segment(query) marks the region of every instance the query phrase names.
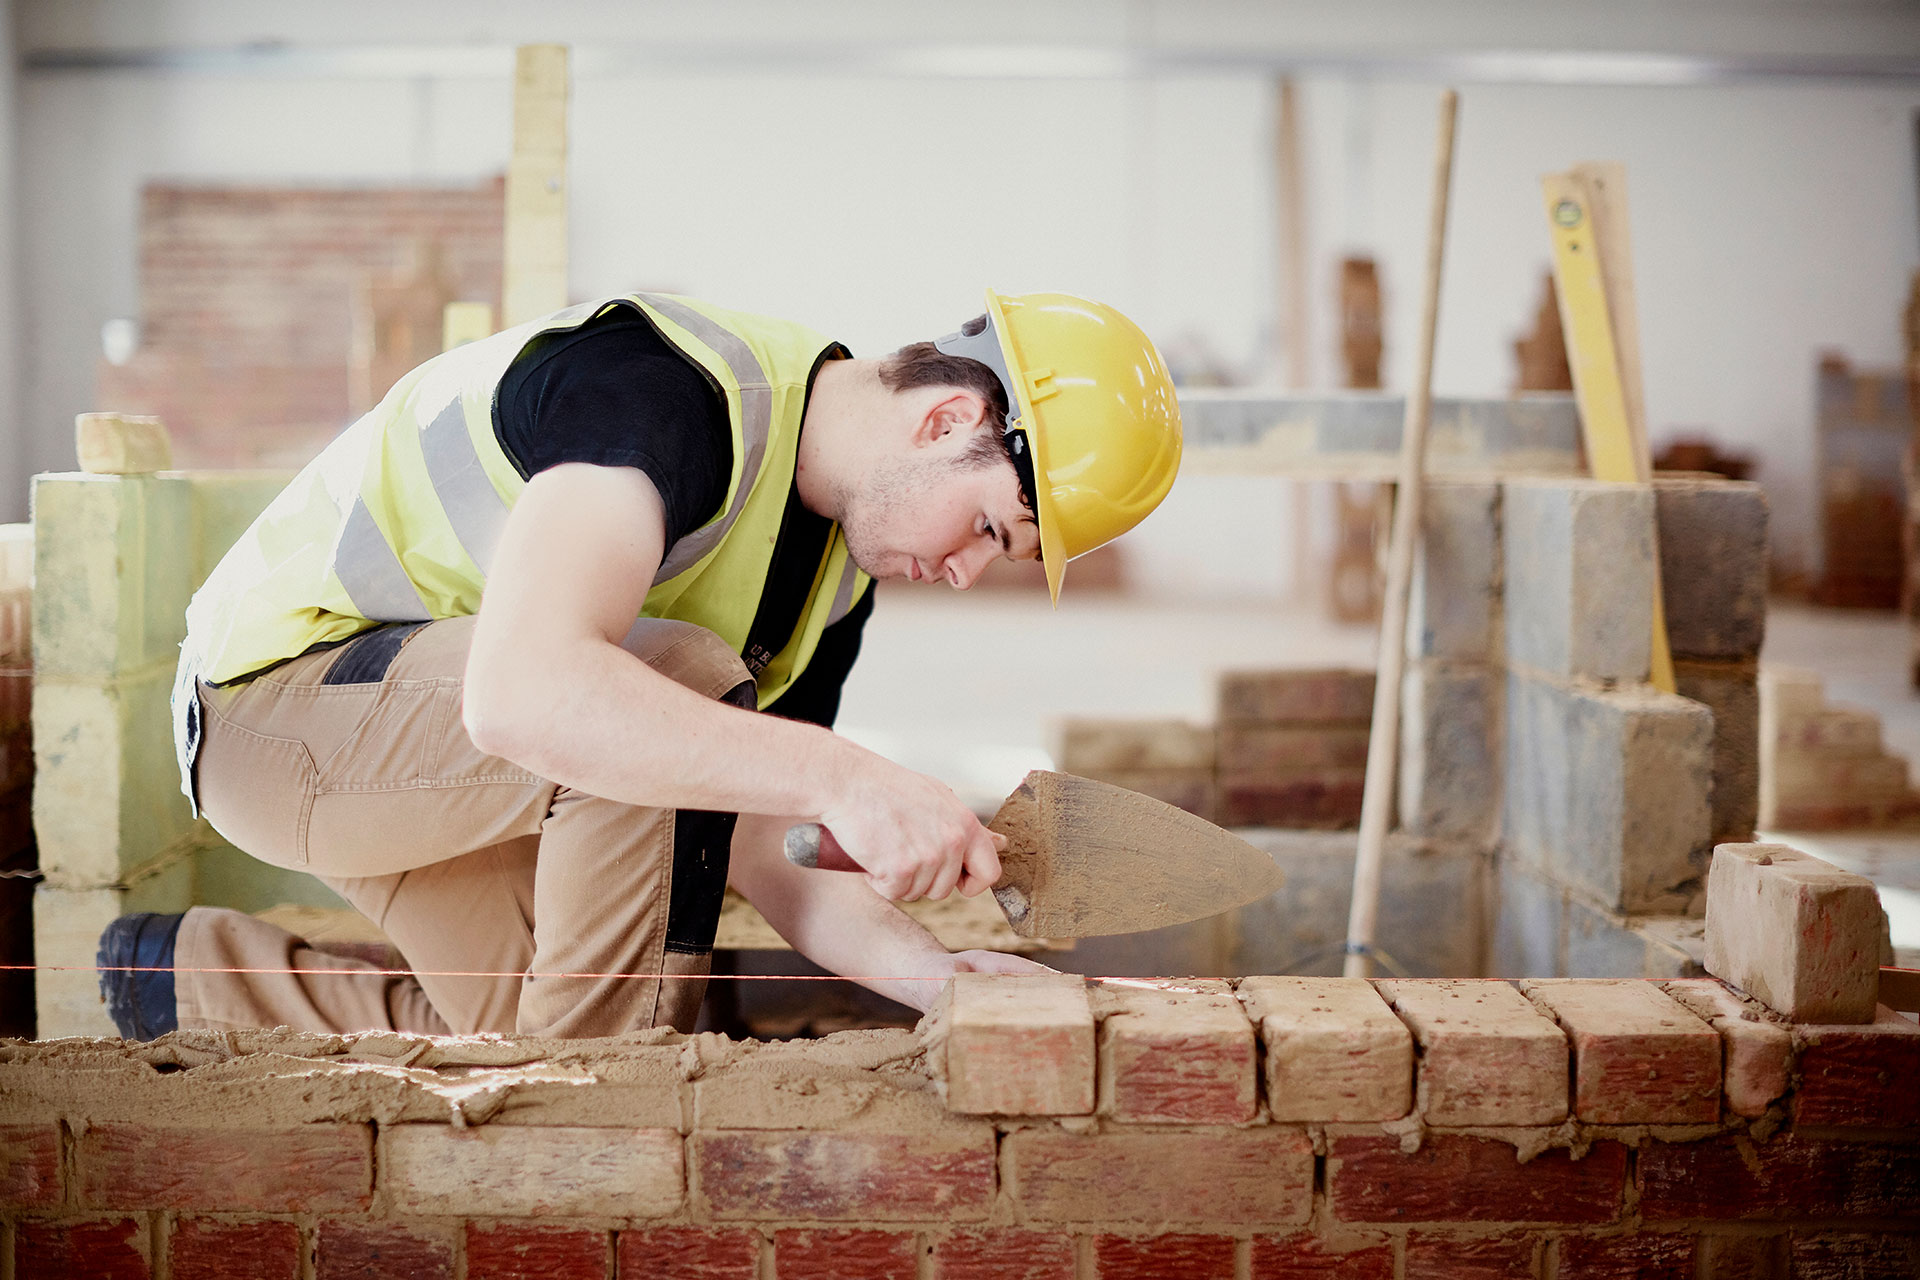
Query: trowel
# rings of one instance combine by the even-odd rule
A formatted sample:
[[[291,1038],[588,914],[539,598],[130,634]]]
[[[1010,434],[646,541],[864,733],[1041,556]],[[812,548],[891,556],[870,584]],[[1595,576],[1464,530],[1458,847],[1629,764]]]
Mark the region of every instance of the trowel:
[[[1013,931],[1023,937],[1090,937],[1143,931],[1214,915],[1272,893],[1282,885],[1284,877],[1270,856],[1210,822],[1166,803],[1114,785],[1072,775],[1036,769],[1009,796],[986,827],[1007,839],[1001,879],[991,888]],[[791,826],[785,840],[786,857],[798,866],[827,870],[863,871],[821,825],[809,823]]]

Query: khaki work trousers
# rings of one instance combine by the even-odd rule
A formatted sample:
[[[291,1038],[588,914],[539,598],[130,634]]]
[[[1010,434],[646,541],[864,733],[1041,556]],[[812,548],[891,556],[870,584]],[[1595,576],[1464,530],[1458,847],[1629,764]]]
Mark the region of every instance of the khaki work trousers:
[[[201,807],[216,830],[254,858],[316,875],[386,933],[418,976],[384,976],[372,964],[329,954],[242,912],[196,907],[184,919],[176,946],[178,1016],[182,1028],[290,1027],[329,1032],[387,1029],[423,1033],[520,1032],[574,1037],[601,1036],[665,1024],[690,1032],[701,1003],[725,881],[734,815],[628,806],[554,784],[473,746],[462,719],[463,677],[474,618],[374,630],[338,648],[309,654],[231,689],[200,685],[203,732],[195,769]],[[687,623],[644,618],[624,646],[657,671],[706,696],[752,707],[754,685],[738,656],[713,633]],[[202,972],[225,969],[284,970],[278,973]]]

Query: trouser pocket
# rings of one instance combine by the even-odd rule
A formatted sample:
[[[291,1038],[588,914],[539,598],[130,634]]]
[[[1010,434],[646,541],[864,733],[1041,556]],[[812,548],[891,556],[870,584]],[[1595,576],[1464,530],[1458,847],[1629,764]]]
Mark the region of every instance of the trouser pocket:
[[[318,774],[306,745],[297,740],[264,736],[232,724],[203,704],[203,734],[196,765],[201,808],[212,827],[236,847],[259,860],[285,868],[303,869],[308,862],[307,830]]]

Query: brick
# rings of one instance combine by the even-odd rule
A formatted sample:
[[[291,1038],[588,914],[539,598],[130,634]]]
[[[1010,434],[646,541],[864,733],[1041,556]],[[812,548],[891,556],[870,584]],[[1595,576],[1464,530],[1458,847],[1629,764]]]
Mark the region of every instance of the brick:
[[[1798,1025],[1791,1031],[1798,1058],[1799,1078],[1792,1109],[1796,1126],[1856,1126],[1878,1128],[1920,1127],[1920,1026],[1882,1005],[1872,1023],[1834,1026]]]
[[[1428,479],[1423,492],[1420,539],[1416,546],[1409,601],[1407,640],[1409,657],[1492,662],[1498,658],[1501,597],[1500,486],[1491,482]]]
[[[1785,713],[1775,717],[1772,736],[1773,749],[1784,756],[1877,757],[1883,753],[1882,726],[1878,716],[1869,711],[1857,708],[1821,706],[1818,710]]]
[[[1619,1220],[1628,1150],[1617,1142],[1596,1142],[1580,1160],[1563,1149],[1550,1149],[1522,1163],[1513,1145],[1493,1139],[1429,1133],[1416,1152],[1403,1152],[1399,1139],[1388,1136],[1353,1136],[1334,1139],[1328,1162],[1328,1195],[1336,1218],[1349,1222],[1523,1222],[1604,1223]]]
[[[1542,980],[1522,983],[1522,989],[1548,1008],[1567,1034],[1574,1057],[1574,1116],[1592,1124],[1709,1124],[1718,1120],[1721,1089],[1721,1041],[1718,1033],[1655,986],[1643,981]]]
[[[454,1280],[454,1249],[452,1239],[445,1232],[423,1225],[362,1219],[322,1219],[315,1228],[315,1280],[431,1280]]]
[[[1278,1121],[1355,1122],[1398,1119],[1410,1110],[1413,1096],[1414,1058],[1412,1034],[1371,985],[1362,979],[1253,977],[1241,980],[1238,991],[1258,1024],[1266,1052],[1266,1087],[1269,1113]]]
[[[1695,1280],[1695,1245],[1691,1235],[1642,1233],[1620,1236],[1567,1236],[1559,1239],[1556,1280],[1616,1280],[1629,1275],[1638,1280]]]
[[[74,1136],[81,1203],[102,1208],[283,1212],[327,1212],[364,1209],[369,1205],[372,1180],[372,1137],[367,1125],[313,1124],[274,1129],[242,1130],[95,1123]]]
[[[1832,1233],[1807,1234],[1794,1233],[1791,1243],[1792,1273],[1796,1280],[1909,1280],[1920,1273],[1920,1235],[1852,1235]]]
[[[1764,1010],[1748,1006],[1745,1000],[1716,979],[1690,979],[1665,983],[1666,991],[1698,1016],[1707,1018],[1722,1038],[1723,1088],[1726,1106],[1733,1115],[1758,1117],[1789,1089],[1794,1057],[1793,1036],[1787,1027],[1769,1020]]]
[[[1091,1113],[1094,1105],[1095,1065],[1094,1018],[1083,979],[1070,975],[959,974],[952,980],[929,1026],[929,1056],[950,1110],[965,1114],[1064,1115]]]
[[[1654,582],[1654,498],[1648,487],[1566,478],[1509,480],[1504,487],[1502,511],[1505,643],[1509,661],[1560,680],[1645,681],[1649,670]]]
[[[1431,838],[1486,842],[1499,815],[1501,760],[1498,748],[1504,680],[1495,669],[1482,666],[1419,660],[1406,669],[1402,684],[1400,758],[1397,776],[1399,826],[1410,833]]]
[[[35,542],[34,653],[40,678],[103,680],[157,665],[170,666],[184,632],[184,610],[191,591],[191,558],[171,552],[192,545],[188,482],[178,477],[98,476],[68,473],[37,476],[33,488]]]
[[[937,1239],[933,1246],[932,1280],[1076,1280],[1075,1242],[1071,1235],[998,1228],[988,1230],[955,1232]]]
[[[1707,971],[1742,989],[1797,1022],[1864,1023],[1874,1019],[1883,917],[1873,882],[1783,845],[1720,845],[1714,853],[1707,900]]]
[[[1688,478],[1655,478],[1654,489],[1662,594],[1670,647],[1676,655],[1726,659],[1757,658],[1764,638],[1769,571],[1768,546],[1768,505],[1763,488],[1756,483]]]
[[[1675,1144],[1656,1142],[1638,1152],[1639,1210],[1646,1221],[1743,1218],[1756,1220],[1885,1219],[1910,1218],[1913,1204],[1920,1203],[1920,1151],[1912,1147],[1810,1139],[1793,1135],[1758,1143],[1746,1138]]]
[[[1247,1016],[1225,983],[1149,983],[1105,983],[1099,991],[1098,1111],[1119,1121],[1232,1124],[1253,1119],[1257,1099],[1255,1035]]]
[[[162,422],[157,417],[96,412],[75,415],[76,450],[81,471],[92,474],[130,475],[149,474],[170,469],[173,461],[170,438]]]
[[[1188,770],[1211,771],[1216,760],[1213,728],[1181,720],[1119,720],[1071,718],[1060,721],[1055,730],[1054,755],[1061,771],[1085,776],[1114,771]]]
[[[1711,839],[1716,843],[1752,840],[1758,819],[1760,787],[1759,697],[1756,671],[1750,663],[1711,664],[1682,660],[1676,661],[1677,694],[1705,705],[1713,712],[1711,819]]]
[[[173,1228],[167,1250],[173,1280],[297,1280],[304,1255],[298,1224],[287,1220],[220,1221],[198,1218],[181,1218]]]
[[[152,1273],[148,1260],[146,1224],[129,1218],[74,1221],[21,1220],[14,1229],[14,1275],[22,1277],[86,1277],[90,1280],[148,1280]]]
[[[56,1123],[42,1124],[0,1124],[0,1207],[12,1209],[50,1209],[61,1205],[64,1193],[60,1155],[60,1130]]]
[[[1219,815],[1218,788],[1214,772],[1211,768],[1172,770],[1117,770],[1077,771],[1081,775],[1156,799],[1212,821]]]
[[[1393,1245],[1386,1241],[1339,1250],[1312,1234],[1304,1233],[1290,1236],[1255,1236],[1251,1251],[1251,1280],[1394,1280]]]
[[[1269,1128],[1176,1133],[1136,1131],[1080,1135],[1052,1129],[1022,1129],[1005,1137],[1012,1186],[1026,1222],[1148,1222],[1274,1225],[1305,1221],[1312,1207],[1314,1158],[1306,1135],[1290,1129]]]
[[[1094,1274],[1100,1280],[1159,1280],[1174,1275],[1187,1280],[1234,1280],[1236,1241],[1230,1237],[1206,1235],[1165,1234],[1143,1238],[1103,1235],[1095,1237],[1093,1244]]]
[[[681,1139],[675,1130],[499,1125],[461,1128],[440,1124],[401,1124],[381,1129],[380,1188],[398,1210],[412,1213],[514,1217],[552,1214],[650,1217],[668,1214],[682,1203],[685,1175]]]
[[[1781,812],[1855,806],[1865,809],[1895,804],[1907,798],[1911,788],[1907,761],[1903,757],[1851,755],[1823,756],[1776,752],[1772,777],[1776,800]]]
[[[1218,720],[1222,725],[1254,723],[1276,724],[1369,725],[1374,695],[1374,674],[1370,671],[1346,669],[1289,669],[1222,673],[1218,691]]]
[[[1517,855],[1620,912],[1660,914],[1684,911],[1705,869],[1711,827],[1712,713],[1699,703],[1640,685],[1599,691],[1566,687],[1509,672],[1506,696],[1507,734],[1503,840]]]
[[[1364,791],[1364,769],[1329,769],[1310,774],[1277,778],[1266,774],[1224,773],[1218,778],[1220,823],[1224,826],[1270,826],[1315,829],[1350,829],[1358,825]]]
[[[1522,1125],[1559,1123],[1567,1115],[1568,1047],[1564,1034],[1511,985],[1497,980],[1384,980],[1375,985],[1411,1029],[1420,1051],[1416,1092],[1416,1106],[1429,1125]]]
[[[992,1129],[984,1125],[954,1125],[946,1128],[896,1134],[868,1132],[735,1132],[695,1133],[691,1151],[703,1198],[713,1217],[724,1219],[761,1218],[883,1222],[979,1220],[985,1216],[995,1188],[995,1143]]]
[[[1370,733],[1366,727],[1246,724],[1228,724],[1218,730],[1218,769],[1223,772],[1271,774],[1312,773],[1319,770],[1365,768]]]
[[[694,1227],[666,1227],[618,1231],[616,1246],[617,1273],[624,1280],[758,1280],[762,1237],[747,1230],[711,1230]]]
[[[911,1233],[864,1230],[781,1230],[774,1237],[775,1272],[780,1280],[893,1280],[914,1275],[918,1250],[916,1237]]]
[[[1698,1275],[1704,1280],[1789,1280],[1788,1239],[1785,1235],[1703,1235],[1698,1238],[1696,1248]]]
[[[1408,1239],[1404,1280],[1530,1280],[1535,1274],[1536,1241],[1532,1237],[1513,1235],[1460,1238],[1415,1233]]]
[[[603,1230],[531,1226],[521,1223],[466,1224],[466,1280],[607,1280],[612,1253],[610,1232]]]

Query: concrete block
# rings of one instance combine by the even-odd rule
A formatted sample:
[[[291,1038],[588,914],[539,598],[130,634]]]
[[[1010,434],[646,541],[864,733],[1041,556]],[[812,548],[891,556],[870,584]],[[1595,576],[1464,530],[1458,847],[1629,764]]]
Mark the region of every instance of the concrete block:
[[[1227,983],[1200,979],[1101,984],[1092,995],[1099,1021],[1097,1112],[1121,1122],[1235,1124],[1253,1120],[1257,1098],[1254,1027]]]
[[[1248,977],[1239,983],[1239,996],[1258,1025],[1266,1053],[1266,1085],[1270,1117],[1277,1122],[1359,1122],[1393,1120],[1405,1115],[1412,1105],[1414,1060],[1412,1035],[1371,985],[1362,979],[1273,977]]]
[[[1653,485],[1658,533],[1662,594],[1670,647],[1675,655],[1694,658],[1757,659],[1764,639],[1768,577],[1768,502],[1759,484],[1716,479],[1658,478]]]
[[[1718,1120],[1721,1089],[1721,1040],[1715,1029],[1645,981],[1546,980],[1522,983],[1522,990],[1551,1013],[1568,1035],[1574,1057],[1574,1115],[1592,1124],[1711,1124]]]
[[[1700,703],[1640,686],[1601,691],[1567,688],[1512,672],[1508,675],[1504,841],[1527,861],[1624,912],[1682,912],[1705,867],[1711,823],[1712,713]]]
[[[191,592],[192,559],[181,551],[190,545],[189,483],[178,477],[61,474],[36,476],[33,491],[35,538],[35,594],[32,623],[38,676],[99,680],[173,664],[184,632],[184,610]]]
[[[1511,662],[1562,680],[1644,681],[1650,667],[1654,548],[1652,494],[1649,487],[1572,479],[1516,479],[1505,482],[1502,511],[1506,652]]]
[[[1501,642],[1500,609],[1501,586],[1500,487],[1496,482],[1429,480],[1423,492],[1421,538],[1416,548],[1407,627],[1407,656],[1493,663],[1499,660]]]
[[[1223,673],[1219,683],[1218,721],[1222,724],[1260,724],[1368,725],[1372,715],[1374,673],[1350,669],[1281,669]]]
[[[1219,775],[1219,824],[1231,827],[1256,826],[1311,829],[1354,829],[1359,823],[1364,794],[1365,770],[1361,768],[1334,768],[1279,774],[1264,772],[1229,772]]]
[[[122,475],[147,474],[169,469],[173,463],[170,438],[160,418],[105,412],[76,414],[75,426],[76,450],[81,471],[88,473]]]
[[[1565,1035],[1512,985],[1495,980],[1379,981],[1375,985],[1413,1032],[1420,1051],[1417,1091],[1418,1111],[1433,1125],[1527,1125],[1560,1123],[1568,1112],[1568,1047]]]
[[[1490,976],[1503,978],[1560,977],[1568,975],[1567,894],[1563,887],[1507,855],[1498,858],[1495,880],[1497,901],[1491,949]]]
[[[1357,840],[1355,834],[1249,829],[1238,833],[1273,857],[1288,879],[1284,890],[1220,918],[1231,923],[1233,938],[1225,973],[1338,975],[1351,896]],[[1404,971],[1419,975],[1443,976],[1481,973],[1488,918],[1485,854],[1479,849],[1390,835],[1387,841],[1377,935],[1381,946]],[[1435,910],[1434,903],[1448,903],[1447,910]],[[1093,940],[1082,940],[1080,955]]]
[[[42,865],[50,883],[66,888],[92,888],[114,884],[193,831],[193,822],[179,787],[167,700],[173,673],[156,666],[139,676],[99,684],[44,677],[37,681],[33,709],[33,733],[36,770],[33,804]]]
[[[1793,1036],[1787,1026],[1773,1020],[1776,1015],[1727,988],[1715,978],[1677,980],[1662,984],[1669,995],[1714,1027],[1721,1037],[1723,1052],[1723,1094],[1729,1112],[1749,1119],[1763,1115],[1771,1103],[1785,1095],[1790,1086],[1793,1063]]]
[[[1216,758],[1213,728],[1179,720],[1117,720],[1070,718],[1055,725],[1054,755],[1061,771],[1089,777],[1119,771],[1188,770],[1212,770]]]
[[[1646,947],[1643,977],[1658,980],[1667,980],[1705,977],[1705,927],[1703,918],[1696,916],[1641,917],[1631,923],[1632,930],[1642,938]],[[1704,908],[1704,893],[1700,900]]]
[[[1410,665],[1403,676],[1399,767],[1397,775],[1400,826],[1412,835],[1489,843],[1499,812],[1501,788],[1500,738],[1504,682],[1495,668],[1422,659]]]
[[[34,959],[41,967],[34,973],[38,1036],[43,1039],[73,1036],[117,1036],[100,995],[96,962],[100,934],[113,919],[133,911],[181,912],[194,902],[192,861],[184,860],[127,888],[64,890],[43,885],[35,891],[33,902]]]
[[[1092,1112],[1095,1100],[1095,1022],[1083,979],[1070,975],[956,974],[928,1023],[929,1060],[943,1086],[948,1109],[965,1114],[1043,1115],[1083,1115]]]
[[[1706,969],[1796,1022],[1863,1023],[1873,1021],[1877,999],[1883,916],[1874,882],[1783,845],[1730,843],[1716,848],[1708,885]]]
[[[1332,769],[1365,769],[1370,732],[1366,727],[1346,726],[1254,725],[1223,725],[1218,731],[1217,766],[1222,773],[1245,773],[1283,776]]]
[[[1585,979],[1630,979],[1644,977],[1647,961],[1647,940],[1627,918],[1598,908],[1578,896],[1569,894],[1566,911],[1567,944],[1565,977]]]
[[[1711,837],[1714,843],[1751,841],[1758,820],[1760,787],[1759,699],[1757,673],[1752,663],[1710,663],[1676,660],[1676,682],[1678,695],[1704,704],[1713,714],[1711,818]]]
[[[281,469],[177,472],[190,486],[194,551],[192,584],[196,588],[263,510],[291,481],[295,473]]]
[[[299,871],[273,866],[239,851],[207,827],[206,841],[195,855],[195,891],[197,903],[254,913],[287,904],[349,911],[346,903],[316,877]]]

